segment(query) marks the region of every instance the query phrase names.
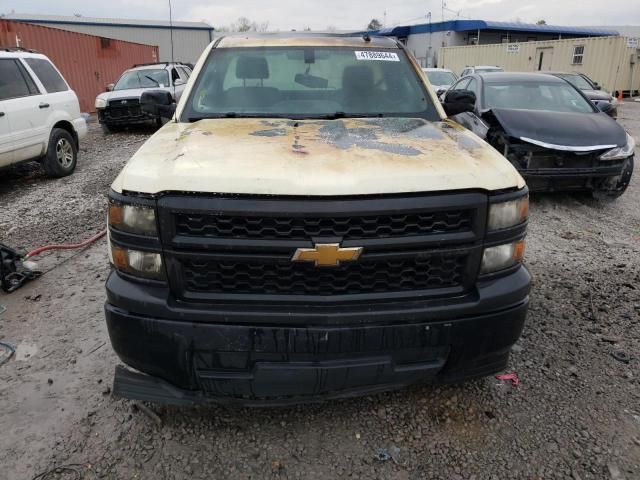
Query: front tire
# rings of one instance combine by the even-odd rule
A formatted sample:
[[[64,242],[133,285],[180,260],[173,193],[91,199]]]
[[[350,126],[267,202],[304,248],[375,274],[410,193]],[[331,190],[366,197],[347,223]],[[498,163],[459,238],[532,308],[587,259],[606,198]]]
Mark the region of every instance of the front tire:
[[[599,200],[605,200],[607,199],[612,200],[621,196],[627,189],[630,183],[634,167],[634,157],[630,157],[626,161],[623,167],[621,175],[612,179],[605,179],[602,184],[596,186],[592,193],[594,197]]]
[[[70,175],[75,169],[77,162],[77,154],[78,152],[76,144],[72,136],[68,131],[58,128],[54,128],[51,134],[46,155],[43,161],[43,165],[46,175],[54,177],[62,177]]]

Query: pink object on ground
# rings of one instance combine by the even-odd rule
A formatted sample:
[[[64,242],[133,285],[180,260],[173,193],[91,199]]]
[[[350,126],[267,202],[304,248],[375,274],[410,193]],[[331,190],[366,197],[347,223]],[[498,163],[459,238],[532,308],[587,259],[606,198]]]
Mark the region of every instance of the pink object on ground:
[[[513,373],[509,374],[497,375],[495,378],[499,380],[506,381],[511,381],[511,382],[513,386],[517,386],[521,383],[520,382],[518,375],[516,373]]]

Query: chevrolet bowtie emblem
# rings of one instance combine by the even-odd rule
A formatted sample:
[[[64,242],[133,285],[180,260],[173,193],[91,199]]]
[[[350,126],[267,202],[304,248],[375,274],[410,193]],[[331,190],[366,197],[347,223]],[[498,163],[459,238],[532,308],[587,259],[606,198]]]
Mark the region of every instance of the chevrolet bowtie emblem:
[[[314,262],[316,266],[339,266],[341,262],[352,261],[357,260],[363,251],[363,247],[341,248],[339,243],[333,243],[331,244],[315,244],[315,248],[301,248],[297,249],[291,261],[300,262]]]

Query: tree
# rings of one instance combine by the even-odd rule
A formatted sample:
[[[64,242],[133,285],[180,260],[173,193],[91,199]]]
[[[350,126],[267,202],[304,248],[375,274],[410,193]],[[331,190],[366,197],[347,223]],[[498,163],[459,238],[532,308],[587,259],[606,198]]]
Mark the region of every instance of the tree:
[[[367,30],[371,31],[374,30],[380,30],[378,29],[382,28],[382,24],[378,19],[374,18],[369,23],[367,27]]]
[[[235,30],[239,32],[246,32],[251,30],[252,29],[252,25],[250,20],[246,17],[240,17],[237,22],[237,26]]]
[[[542,19],[541,19],[536,22],[537,25],[547,25],[547,24],[546,20]]]
[[[216,28],[217,31],[222,32],[265,32],[268,30],[269,22],[265,22],[259,23],[252,21],[246,17],[240,17],[237,21],[227,26],[220,26]]]

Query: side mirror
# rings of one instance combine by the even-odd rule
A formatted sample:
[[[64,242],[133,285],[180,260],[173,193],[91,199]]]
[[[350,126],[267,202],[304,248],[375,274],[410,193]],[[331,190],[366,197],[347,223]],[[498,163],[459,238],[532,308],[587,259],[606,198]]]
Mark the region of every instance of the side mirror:
[[[106,91],[108,92],[113,91],[115,85],[113,84],[115,83],[111,83],[106,86]]]
[[[596,103],[597,108],[602,112],[608,114],[612,109],[613,111],[613,106],[610,102],[606,101],[602,101]]]
[[[600,85],[596,82],[595,81],[594,86],[595,90],[600,90],[602,89],[601,85]]]
[[[176,106],[170,93],[162,90],[151,90],[143,92],[140,100],[141,110],[145,113],[154,117],[157,117],[171,119],[175,112]]]
[[[469,90],[450,90],[445,95],[443,105],[446,114],[450,117],[466,112],[472,112],[475,110],[476,96],[474,92]]]

